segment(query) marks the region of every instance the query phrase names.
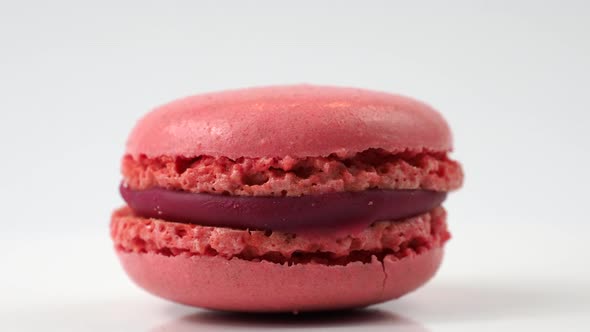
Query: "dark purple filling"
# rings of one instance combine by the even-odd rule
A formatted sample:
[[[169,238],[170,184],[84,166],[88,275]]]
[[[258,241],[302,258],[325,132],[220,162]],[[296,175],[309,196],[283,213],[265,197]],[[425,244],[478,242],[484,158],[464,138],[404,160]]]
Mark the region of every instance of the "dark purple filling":
[[[155,188],[143,190],[133,190],[121,184],[120,189],[122,197],[137,215],[148,218],[158,218],[170,221],[211,226],[291,232],[314,231],[334,231],[338,230],[359,231],[380,220],[396,220],[422,214],[440,205],[446,199],[446,193],[426,190],[371,190],[356,192],[343,192],[295,197],[272,197],[232,196],[169,190],[161,188]]]

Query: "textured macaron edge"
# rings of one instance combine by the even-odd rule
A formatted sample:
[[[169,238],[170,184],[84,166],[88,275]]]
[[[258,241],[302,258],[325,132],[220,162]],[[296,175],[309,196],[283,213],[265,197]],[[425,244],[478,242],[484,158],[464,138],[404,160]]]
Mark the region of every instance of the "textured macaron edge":
[[[463,176],[460,164],[444,155],[438,154],[389,155],[382,151],[370,150],[347,159],[332,157],[312,157],[300,159],[286,158],[240,158],[233,160],[226,158],[200,157],[191,159],[168,157],[135,159],[129,156],[124,157],[121,168],[125,185],[135,190],[149,189],[155,187],[193,192],[224,193],[232,195],[257,196],[295,196],[346,191],[359,191],[371,189],[421,189],[439,191],[450,191],[461,187]]]
[[[380,221],[353,234],[334,229],[332,233],[320,234],[307,232],[296,234],[283,232],[208,226],[171,222],[166,220],[136,216],[127,206],[114,211],[111,220],[111,237],[117,249],[125,252],[154,253],[167,256],[198,255],[220,256],[229,259],[236,258],[255,261],[287,262],[291,264],[300,264],[315,263],[329,265],[341,265],[356,261],[369,261],[371,256],[376,255],[382,257],[389,254],[399,259],[442,246],[450,237],[446,222],[446,211],[440,206],[426,213],[397,221]]]
[[[387,93],[355,88],[307,85],[288,85],[284,86],[258,87],[201,94],[180,99],[158,107],[139,120],[128,139],[125,154],[134,157],[180,156],[185,157],[206,156],[235,158],[244,157],[300,157],[336,155],[347,156],[373,148],[395,153],[407,151],[418,152],[447,152],[452,150],[452,139],[450,130],[442,115],[429,106],[409,97]]]

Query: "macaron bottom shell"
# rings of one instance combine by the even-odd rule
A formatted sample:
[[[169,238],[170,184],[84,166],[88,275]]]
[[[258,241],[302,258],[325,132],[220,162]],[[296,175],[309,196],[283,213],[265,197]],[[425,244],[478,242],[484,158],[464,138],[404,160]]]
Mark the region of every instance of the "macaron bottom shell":
[[[159,219],[149,219],[136,216],[126,207],[114,213],[111,222],[111,235],[115,242],[115,248],[125,270],[136,284],[157,296],[188,305],[212,309],[245,312],[293,312],[342,309],[361,307],[394,299],[414,290],[426,282],[435,274],[442,260],[444,244],[450,236],[446,228],[446,213],[440,206],[425,214],[403,220],[378,222],[358,234],[340,238],[327,236],[320,238],[293,235],[277,232],[254,231],[174,223]]]
[[[152,294],[183,304],[210,309],[243,312],[296,312],[343,309],[363,307],[397,298],[416,289],[435,275],[444,254],[441,246],[424,252],[399,259],[388,255],[380,262],[375,256],[370,263],[353,262],[343,266],[333,266],[318,264],[299,264],[295,265],[279,264],[264,261],[256,262],[234,258],[229,260],[214,256],[167,256],[151,253],[139,253],[118,251],[118,255],[125,270],[134,282]]]

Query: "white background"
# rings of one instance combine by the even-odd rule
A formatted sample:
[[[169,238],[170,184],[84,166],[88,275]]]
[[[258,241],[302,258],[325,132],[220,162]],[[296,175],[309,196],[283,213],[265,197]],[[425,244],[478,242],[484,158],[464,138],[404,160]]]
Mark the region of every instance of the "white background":
[[[290,1],[93,1],[1,1],[0,6],[0,208],[0,331],[208,331],[219,329],[319,328],[415,331],[517,330],[522,331],[587,331],[590,327],[590,272],[588,196],[590,181],[590,4],[586,1]],[[465,165],[466,186],[447,201],[453,240],[448,244],[447,256],[439,275],[424,288],[400,300],[353,314],[282,316],[248,316],[220,314],[180,306],[152,297],[132,285],[117,264],[108,235],[109,214],[122,203],[118,195],[119,164],[128,132],[139,117],[157,104],[194,93],[247,86],[302,82],[354,86],[406,94],[428,102],[443,113],[453,129],[456,143],[454,157]]]

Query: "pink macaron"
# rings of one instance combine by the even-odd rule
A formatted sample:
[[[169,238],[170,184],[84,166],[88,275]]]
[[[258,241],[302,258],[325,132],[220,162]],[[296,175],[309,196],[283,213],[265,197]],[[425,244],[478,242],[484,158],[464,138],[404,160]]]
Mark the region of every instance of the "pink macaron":
[[[130,135],[122,162],[123,179],[119,189],[127,205],[112,213],[111,234],[119,258],[128,275],[141,287],[158,296],[184,304],[213,309],[249,312],[275,312],[327,310],[361,307],[397,298],[421,286],[435,274],[442,260],[444,243],[450,238],[442,205],[448,192],[460,188],[463,178],[462,167],[448,156],[452,148],[451,132],[443,117],[430,107],[416,100],[398,95],[352,88],[296,85],[244,89],[198,95],[177,100],[157,108],[140,120]]]

